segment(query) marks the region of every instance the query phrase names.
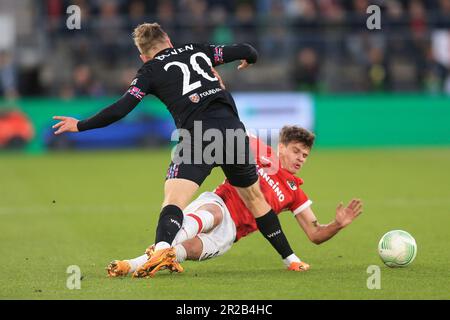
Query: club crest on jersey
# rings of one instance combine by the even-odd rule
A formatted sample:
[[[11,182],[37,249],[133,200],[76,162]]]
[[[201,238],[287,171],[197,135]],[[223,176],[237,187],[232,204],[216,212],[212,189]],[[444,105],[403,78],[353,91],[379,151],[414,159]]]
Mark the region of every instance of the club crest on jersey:
[[[293,191],[297,190],[297,186],[295,182],[296,181],[288,180],[287,181],[287,182],[289,186]]]
[[[198,103],[200,100],[200,96],[196,93],[192,94],[189,97],[190,100],[194,103]]]

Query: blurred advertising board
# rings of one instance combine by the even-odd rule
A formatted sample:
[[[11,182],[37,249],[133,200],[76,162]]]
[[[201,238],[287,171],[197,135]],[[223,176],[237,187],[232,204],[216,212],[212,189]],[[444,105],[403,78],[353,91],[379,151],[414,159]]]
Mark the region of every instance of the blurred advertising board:
[[[300,93],[294,93],[274,92],[272,93],[235,93],[233,94],[240,117],[248,130],[271,129],[280,129],[285,125],[297,125],[310,130],[314,130],[314,101],[311,95]]]

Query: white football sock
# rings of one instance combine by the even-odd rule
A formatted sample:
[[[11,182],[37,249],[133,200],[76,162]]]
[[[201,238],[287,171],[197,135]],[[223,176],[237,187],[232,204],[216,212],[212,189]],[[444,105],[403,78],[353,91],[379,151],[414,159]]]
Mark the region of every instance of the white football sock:
[[[158,242],[155,246],[155,251],[164,249],[169,248],[172,246],[168,243],[164,241],[162,241]]]
[[[174,240],[173,245],[176,245],[193,238],[200,233],[206,233],[212,230],[214,225],[214,217],[209,211],[203,210],[198,210],[193,213],[189,213],[184,216],[182,227],[178,233]]]
[[[185,261],[187,257],[187,253],[186,250],[182,244],[179,244],[175,246],[176,252],[176,260],[180,263],[184,262]]]
[[[292,254],[284,259],[283,258],[283,262],[288,268],[292,262],[301,262],[301,261],[294,253]]]
[[[129,263],[131,267],[130,272],[131,273],[135,271],[136,271],[137,268],[143,264],[148,260],[148,258],[147,253],[136,258],[128,260]]]

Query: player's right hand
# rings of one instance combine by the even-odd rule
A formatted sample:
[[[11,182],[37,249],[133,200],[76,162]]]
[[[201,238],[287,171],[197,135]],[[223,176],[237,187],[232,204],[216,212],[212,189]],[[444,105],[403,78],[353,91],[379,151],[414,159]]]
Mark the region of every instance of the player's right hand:
[[[342,228],[346,227],[349,224],[357,217],[362,213],[362,207],[363,205],[361,200],[359,199],[352,199],[350,203],[345,208],[342,203],[342,202],[339,204],[336,210],[336,216],[335,220],[339,225]]]
[[[54,129],[58,129],[53,133],[56,135],[60,134],[64,132],[78,132],[78,129],[77,124],[80,120],[71,117],[59,116],[54,116],[53,119],[61,121],[51,127]]]

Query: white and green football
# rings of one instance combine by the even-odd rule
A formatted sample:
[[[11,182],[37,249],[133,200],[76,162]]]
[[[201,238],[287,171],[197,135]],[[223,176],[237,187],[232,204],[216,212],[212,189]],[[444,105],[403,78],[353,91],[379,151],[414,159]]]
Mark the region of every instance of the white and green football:
[[[391,268],[398,267],[405,267],[411,263],[415,259],[417,252],[417,245],[415,240],[408,232],[400,230],[394,230],[390,231],[383,235],[378,245],[378,249],[379,255],[384,264]]]

